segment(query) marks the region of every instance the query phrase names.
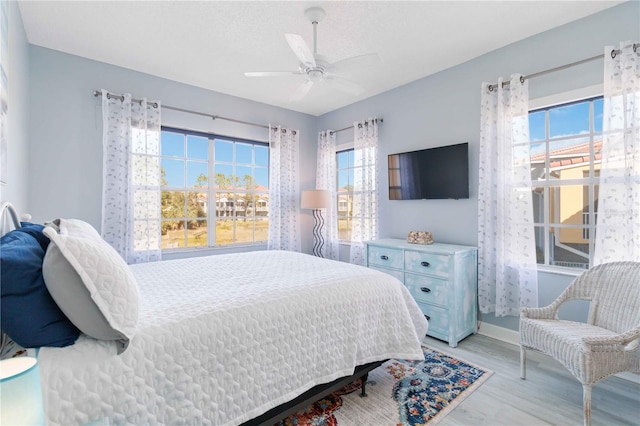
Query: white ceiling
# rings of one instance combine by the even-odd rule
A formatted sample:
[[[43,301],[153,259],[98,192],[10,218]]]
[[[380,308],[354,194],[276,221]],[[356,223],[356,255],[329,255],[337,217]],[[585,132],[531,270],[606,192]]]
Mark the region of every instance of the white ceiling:
[[[29,43],[224,93],[314,115],[320,115],[456,65],[511,43],[616,5],[621,1],[376,1],[277,1],[99,1],[80,2],[62,1],[23,1],[19,4]],[[310,6],[322,6],[328,14],[318,26],[318,52],[334,62],[347,57],[377,52],[383,63],[373,68],[350,72],[346,77],[364,87],[365,92],[355,97],[326,84],[316,84],[302,101],[291,102],[288,97],[303,80],[303,76],[248,78],[242,74],[246,71],[297,71],[298,61],[285,40],[283,33],[299,34],[312,46],[312,28],[303,11]]]

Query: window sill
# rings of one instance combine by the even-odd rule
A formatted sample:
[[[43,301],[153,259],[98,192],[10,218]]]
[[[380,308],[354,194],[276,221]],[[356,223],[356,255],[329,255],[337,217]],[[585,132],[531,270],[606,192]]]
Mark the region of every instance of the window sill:
[[[265,250],[268,248],[266,242],[264,243],[244,244],[209,247],[202,247],[182,248],[162,251],[162,260],[168,260],[191,257],[213,255],[231,253]]]
[[[587,270],[584,269],[572,268],[552,266],[548,265],[537,265],[538,272],[541,272],[553,274],[560,275],[576,277],[580,275]]]

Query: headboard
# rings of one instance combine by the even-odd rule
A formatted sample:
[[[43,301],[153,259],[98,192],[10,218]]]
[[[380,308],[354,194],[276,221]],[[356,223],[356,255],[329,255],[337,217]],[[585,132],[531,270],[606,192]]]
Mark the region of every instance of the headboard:
[[[0,236],[4,235],[12,229],[16,229],[21,227],[20,221],[28,221],[31,219],[31,215],[27,214],[21,215],[23,216],[19,218],[18,214],[14,206],[9,202],[2,202],[0,205]]]

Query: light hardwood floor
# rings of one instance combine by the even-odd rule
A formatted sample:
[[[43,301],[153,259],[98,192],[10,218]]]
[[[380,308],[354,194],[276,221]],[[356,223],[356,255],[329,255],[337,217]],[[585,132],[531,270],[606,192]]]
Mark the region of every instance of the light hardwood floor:
[[[533,351],[527,351],[527,380],[520,380],[519,347],[481,335],[472,335],[460,342],[456,348],[450,348],[447,343],[427,337],[423,342],[428,346],[461,358],[493,371],[493,375],[454,410],[440,422],[438,426],[467,425],[579,425],[583,424],[582,399],[582,386],[561,364],[549,357]],[[611,377],[594,386],[592,396],[592,425],[640,425],[640,384],[616,377]]]

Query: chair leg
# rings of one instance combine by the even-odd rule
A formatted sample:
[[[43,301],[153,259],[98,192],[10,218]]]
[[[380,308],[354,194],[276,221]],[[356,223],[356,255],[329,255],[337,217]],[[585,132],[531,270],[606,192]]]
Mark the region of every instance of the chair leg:
[[[584,426],[590,426],[591,422],[591,394],[592,386],[590,385],[583,384],[583,400],[584,422]]]
[[[526,349],[522,346],[520,346],[520,365],[521,369],[520,374],[521,379],[524,380],[526,379]]]

